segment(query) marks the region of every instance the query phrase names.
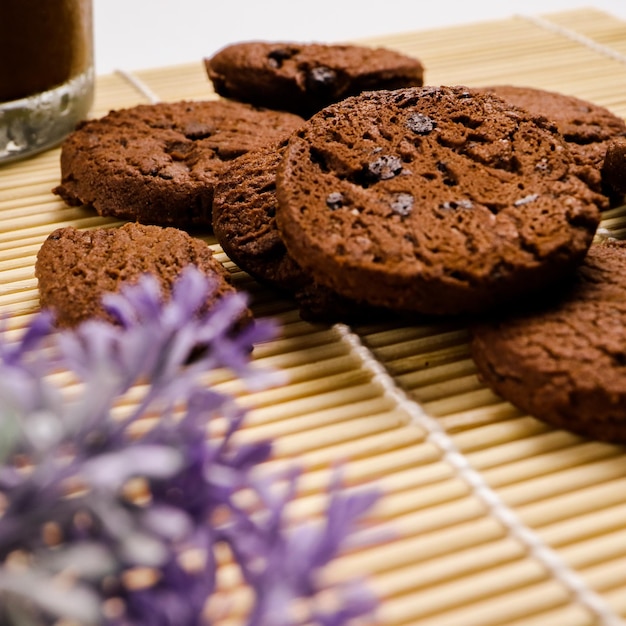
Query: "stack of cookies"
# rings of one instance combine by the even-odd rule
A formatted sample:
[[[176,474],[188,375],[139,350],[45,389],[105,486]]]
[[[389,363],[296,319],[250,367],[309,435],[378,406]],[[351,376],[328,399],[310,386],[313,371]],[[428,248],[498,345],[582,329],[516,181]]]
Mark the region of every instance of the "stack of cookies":
[[[571,96],[525,87],[425,86],[422,62],[388,50],[314,44],[252,42],[231,45],[205,61],[206,72],[221,100],[144,105],[83,124],[63,147],[61,183],[54,191],[71,204],[86,204],[101,213],[160,227],[166,240],[168,229],[211,228],[226,254],[252,276],[293,296],[304,318],[331,322],[367,319],[381,315],[460,316],[472,324],[474,357],[484,380],[504,397],[541,418],[597,436],[626,439],[626,310],[626,283],[614,278],[626,262],[626,247],[617,243],[593,243],[602,212],[624,200],[626,123],[606,109]],[[602,363],[616,382],[608,386],[588,374],[590,363]]]
[[[87,207],[102,215],[137,222],[114,232],[83,234],[71,228],[55,231],[42,247],[36,267],[42,305],[56,309],[59,324],[73,325],[89,317],[105,315],[99,303],[103,292],[109,291],[147,271],[160,275],[166,292],[173,283],[169,263],[175,255],[178,270],[184,263],[182,250],[188,250],[187,262],[198,264],[197,243],[210,249],[184,231],[212,228],[212,212],[216,185],[245,166],[244,155],[257,153],[286,140],[316,109],[364,89],[393,88],[423,85],[423,66],[419,60],[385,49],[346,45],[251,43],[228,47],[205,64],[217,91],[232,97],[202,101],[165,102],[113,111],[102,118],[84,122],[63,143],[61,155],[62,182],[52,191],[70,205]],[[277,283],[288,289],[298,283],[298,298],[313,315],[349,315],[353,304],[321,288],[309,289],[306,278],[280,278]],[[177,252],[157,259],[170,244]],[[205,258],[199,264],[207,273],[214,273]],[[246,97],[247,85],[253,86],[251,99]],[[238,254],[225,244],[234,259]],[[248,220],[241,212],[236,221]],[[220,282],[226,278],[221,272],[217,277]],[[272,274],[272,268],[260,270]]]

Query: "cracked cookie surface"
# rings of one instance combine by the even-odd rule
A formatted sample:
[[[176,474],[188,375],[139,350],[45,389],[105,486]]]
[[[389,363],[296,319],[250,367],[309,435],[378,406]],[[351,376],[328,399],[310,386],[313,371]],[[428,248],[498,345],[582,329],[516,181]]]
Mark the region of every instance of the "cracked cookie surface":
[[[169,294],[173,284],[183,268],[190,264],[197,266],[203,273],[216,281],[216,289],[206,303],[207,309],[227,293],[235,293],[235,288],[230,284],[228,272],[215,257],[206,243],[176,228],[128,223],[119,228],[100,228],[82,231],[70,226],[58,229],[50,234],[39,250],[35,267],[41,305],[54,310],[58,326],[71,327],[91,318],[108,318],[100,300],[105,293],[119,291],[122,285],[136,282],[143,273],[150,273],[158,278],[164,293]],[[251,314],[246,313],[246,318],[251,318]]]
[[[286,137],[302,123],[303,119],[293,114],[261,109],[240,102],[210,101],[159,103],[112,111],[102,118],[84,122],[63,143],[61,155],[61,183],[53,191],[72,206],[85,205],[102,215],[137,221],[141,223],[181,227],[210,225],[214,185],[232,160],[247,152]]]
[[[626,122],[606,108],[583,99],[562,93],[530,87],[509,85],[495,85],[485,89],[524,109],[533,114],[542,115],[553,121],[563,137],[567,141],[576,161],[580,175],[592,186],[600,191],[606,186],[603,180],[602,169],[607,149],[613,140],[626,136]]]
[[[365,93],[321,110],[291,136],[277,175],[277,223],[289,254],[322,284],[343,295],[385,307],[428,314],[477,313],[538,292],[564,277],[581,263],[593,237],[605,199],[574,174],[574,158],[554,126],[492,95],[457,86],[413,88]]]
[[[482,380],[505,399],[536,417],[557,426],[597,438],[617,442],[626,442],[626,242],[608,241],[592,245],[584,262],[570,282],[539,306],[505,317],[478,324],[472,328],[471,351]]]

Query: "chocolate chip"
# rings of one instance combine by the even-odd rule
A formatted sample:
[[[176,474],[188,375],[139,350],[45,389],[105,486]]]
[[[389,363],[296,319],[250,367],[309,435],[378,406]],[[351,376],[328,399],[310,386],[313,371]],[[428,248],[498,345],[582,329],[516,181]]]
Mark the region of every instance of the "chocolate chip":
[[[431,118],[425,115],[418,113],[412,113],[407,117],[406,122],[407,128],[417,134],[426,135],[433,131],[436,126],[436,122]]]
[[[284,61],[292,57],[295,51],[285,48],[277,48],[268,53],[268,65],[275,69],[282,67]]]
[[[377,180],[384,180],[392,178],[399,174],[402,170],[403,166],[402,161],[399,157],[391,155],[382,155],[368,164],[367,168],[370,175]]]
[[[325,91],[332,87],[337,82],[337,74],[333,69],[324,66],[310,68],[307,74],[307,85],[310,90],[314,91]]]
[[[409,215],[412,211],[414,200],[413,196],[408,193],[397,193],[392,196],[391,205],[392,210],[399,215],[403,217]]]
[[[344,198],[342,192],[332,192],[327,196],[326,200],[326,204],[329,209],[333,211],[338,209],[343,206]]]

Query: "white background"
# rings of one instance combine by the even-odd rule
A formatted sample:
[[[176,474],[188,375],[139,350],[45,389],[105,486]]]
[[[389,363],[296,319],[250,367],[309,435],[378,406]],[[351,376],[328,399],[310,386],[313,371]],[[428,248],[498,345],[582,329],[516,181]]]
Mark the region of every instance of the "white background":
[[[595,7],[626,21],[626,0],[603,0],[580,2],[572,0],[271,0],[94,0],[96,73],[105,74],[118,69],[132,70],[198,61],[232,42],[250,39],[335,42],[407,31],[412,31],[509,17],[516,14],[547,15],[552,12],[585,7]]]

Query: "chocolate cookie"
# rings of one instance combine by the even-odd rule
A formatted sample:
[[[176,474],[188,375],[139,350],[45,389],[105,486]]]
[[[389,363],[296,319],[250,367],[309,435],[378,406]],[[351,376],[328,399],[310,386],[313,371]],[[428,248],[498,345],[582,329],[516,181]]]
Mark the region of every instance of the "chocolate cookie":
[[[277,175],[277,223],[289,254],[320,283],[347,297],[390,308],[432,314],[474,313],[521,299],[566,277],[583,259],[599,222],[599,209],[607,199],[591,190],[574,172],[574,159],[555,127],[544,118],[537,118],[493,95],[459,86],[370,92],[344,100],[317,113],[292,135]]]
[[[38,254],[35,269],[42,307],[54,309],[58,326],[70,327],[92,317],[107,318],[101,303],[103,293],[118,291],[123,284],[134,282],[144,273],[151,273],[158,277],[165,293],[169,292],[174,281],[185,266],[193,264],[206,274],[216,279],[218,286],[207,304],[207,308],[224,295],[236,291],[229,281],[227,272],[213,256],[211,249],[201,240],[190,237],[187,233],[171,227],[147,226],[131,223],[118,228],[104,228],[82,231],[69,227],[57,229],[44,242]]]
[[[626,122],[606,108],[576,97],[536,88],[507,85],[499,85],[486,88],[492,92],[536,115],[543,115],[556,123],[558,129],[568,143],[580,169],[580,174],[590,184],[598,190],[602,190],[602,166],[609,143],[616,137],[626,137]]]
[[[603,182],[605,186],[605,191],[609,196],[613,198],[613,204],[618,204],[624,201],[624,197],[626,194],[626,138],[618,138],[609,143],[603,164],[602,171]]]
[[[557,426],[596,438],[617,442],[626,442],[626,242],[607,241],[592,245],[585,261],[567,287],[555,298],[543,303],[542,307],[524,311],[510,317],[476,325],[472,330],[471,350],[482,380],[505,399],[536,417]]]
[[[84,122],[63,144],[61,156],[62,183],[53,190],[70,205],[87,205],[101,215],[133,220],[143,223],[185,227],[210,225],[213,187],[232,160],[250,150],[286,137],[303,122],[302,118],[292,114],[256,108],[242,103],[225,101],[202,101],[143,105],[111,112],[103,118]]]
[[[385,48],[372,48],[354,45],[309,43],[252,41],[229,45],[205,60],[206,71],[217,93],[223,96],[276,109],[291,111],[308,116],[329,104],[366,90],[389,89],[422,85],[424,68],[419,60]]]
[[[213,204],[213,231],[224,252],[242,269],[263,283],[288,293],[298,304],[301,317],[306,320],[331,322],[359,320],[381,315],[381,312],[335,294],[329,289],[318,284],[288,255],[277,228],[275,220],[276,206],[275,181],[277,168],[282,158],[286,143],[281,143],[250,152],[236,160],[216,185]]]

